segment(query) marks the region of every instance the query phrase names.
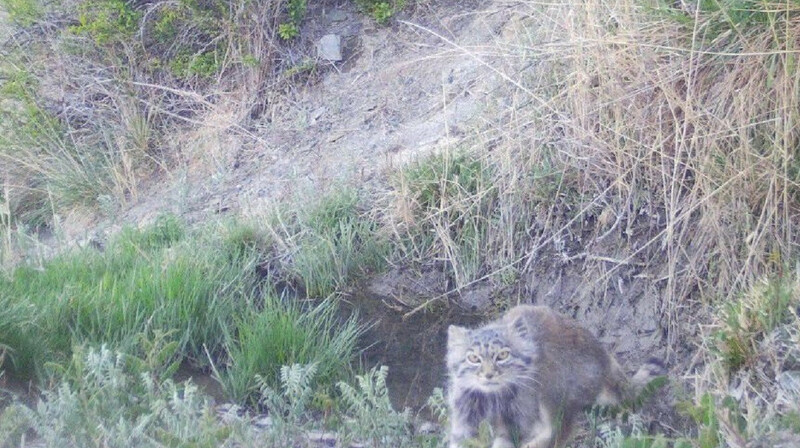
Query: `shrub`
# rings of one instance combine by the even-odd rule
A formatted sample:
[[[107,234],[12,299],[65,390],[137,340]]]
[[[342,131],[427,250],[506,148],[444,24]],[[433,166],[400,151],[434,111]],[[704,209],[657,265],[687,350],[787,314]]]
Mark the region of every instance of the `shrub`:
[[[104,346],[98,349],[76,350],[74,360],[63,370],[67,372],[54,389],[45,391],[34,410],[19,404],[6,408],[0,418],[0,427],[11,420],[14,415],[21,414],[25,416],[25,424],[45,446],[82,447],[138,447],[189,446],[206,447],[228,446],[235,438],[231,436],[235,430],[242,430],[237,421],[225,424],[218,420],[208,399],[189,381],[178,385],[169,379],[159,379],[151,376],[151,372],[137,368],[146,362],[133,362],[130,355],[112,351]]]

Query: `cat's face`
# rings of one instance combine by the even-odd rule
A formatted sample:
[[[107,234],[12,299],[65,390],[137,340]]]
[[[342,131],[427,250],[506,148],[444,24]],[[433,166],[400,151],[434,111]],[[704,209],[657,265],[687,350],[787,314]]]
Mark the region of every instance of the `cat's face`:
[[[513,332],[513,328],[505,328],[498,326],[489,326],[473,330],[450,325],[448,333],[448,367],[453,378],[463,387],[488,392],[495,392],[515,386],[530,384],[533,380],[533,351],[529,345],[519,343]]]

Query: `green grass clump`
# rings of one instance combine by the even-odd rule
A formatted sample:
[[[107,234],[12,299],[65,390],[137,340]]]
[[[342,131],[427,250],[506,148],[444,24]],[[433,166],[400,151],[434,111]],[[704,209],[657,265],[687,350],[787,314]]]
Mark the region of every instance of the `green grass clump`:
[[[378,24],[385,24],[405,6],[406,2],[405,0],[390,0],[386,1],[382,0],[355,0],[356,5],[363,11],[374,19]]]
[[[340,288],[350,283],[362,274],[382,270],[388,250],[387,241],[379,232],[379,223],[361,209],[358,195],[352,189],[343,189],[317,199],[305,206],[292,210],[286,209],[280,212],[270,225],[273,231],[285,271],[301,285],[309,297],[326,297]]]
[[[11,314],[0,325],[0,340],[7,341],[12,351],[13,362],[10,367],[15,374],[26,376],[41,374],[45,362],[67,360],[73,345],[105,343],[116,349],[132,352],[140,333],[174,332],[183,357],[197,361],[205,359],[206,353],[219,354],[223,351],[225,331],[233,327],[235,318],[251,305],[253,292],[258,281],[255,274],[255,254],[245,257],[220,250],[225,246],[216,238],[203,241],[195,236],[187,237],[185,227],[174,218],[164,217],[145,230],[126,230],[101,253],[91,248],[69,252],[47,262],[40,268],[25,266],[17,268],[8,278],[0,278],[0,301],[13,305]]]
[[[348,376],[350,363],[356,354],[356,344],[363,330],[355,316],[345,320],[340,319],[336,302],[330,299],[308,307],[296,300],[283,300],[270,295],[265,298],[262,309],[243,316],[238,322],[235,333],[231,332],[227,345],[231,364],[223,371],[218,372],[218,379],[228,395],[239,401],[251,398],[257,390],[256,376],[263,378],[266,383],[276,387],[281,366],[295,364],[312,364],[316,366],[315,380],[325,385]]]
[[[25,61],[10,57],[0,64],[0,159],[5,167],[4,198],[8,208],[7,218],[16,217],[34,225],[41,225],[54,209],[71,208],[96,204],[101,196],[110,194],[113,188],[109,173],[117,161],[112,157],[97,157],[90,147],[77,146],[67,137],[65,127],[56,117],[42,107],[37,94],[39,84],[37,78],[25,68]]]
[[[32,24],[41,17],[43,8],[38,0],[1,0],[0,4],[8,13],[12,21],[22,26],[28,26]]]
[[[760,352],[760,345],[766,336],[776,328],[789,322],[793,305],[798,305],[798,286],[786,278],[776,277],[755,285],[742,297],[722,304],[719,313],[719,327],[714,333],[712,337],[716,342],[714,349],[719,355],[727,369],[732,372],[754,363]]]
[[[395,183],[396,196],[395,215],[400,251],[404,256],[419,260],[445,260],[450,274],[458,286],[462,286],[475,279],[484,273],[498,254],[493,251],[491,239],[497,223],[498,195],[493,176],[494,166],[485,160],[470,153],[436,155],[411,164],[400,173]]]

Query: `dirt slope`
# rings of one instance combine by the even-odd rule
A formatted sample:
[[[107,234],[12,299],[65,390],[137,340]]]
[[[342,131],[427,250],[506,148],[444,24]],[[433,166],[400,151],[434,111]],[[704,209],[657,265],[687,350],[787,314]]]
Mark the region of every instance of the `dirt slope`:
[[[383,185],[386,169],[459,140],[471,120],[478,120],[491,102],[501,100],[492,96],[501,80],[491,69],[464,51],[480,51],[501,37],[511,12],[508,6],[471,2],[441,2],[402,13],[391,26],[380,26],[354,9],[352,2],[324,2],[310,6],[301,39],[292,49],[299,68],[315,55],[314,44],[324,34],[335,33],[342,36],[344,60],[336,63],[316,59],[314,73],[244,116],[223,104],[205,118],[205,125],[180,142],[186,165],[150,190],[159,194],[144,194],[126,215],[134,221],[145,220],[167,209],[197,213],[230,210],[259,211],[268,203],[299,194],[332,188],[343,182],[357,187]],[[164,183],[170,193],[164,195]]]
[[[316,60],[314,73],[244,115],[234,107],[219,107],[205,119],[207,124],[176,141],[184,155],[183,166],[155,182],[116,222],[144,222],[168,210],[200,221],[228,211],[255,215],[288,198],[329,190],[344,184],[366,189],[382,189],[392,168],[425,154],[454,147],[475,137],[474,130],[511,99],[504,96],[514,71],[525,68],[510,66],[496,50],[515,41],[520,30],[512,2],[447,2],[420,5],[401,14],[391,26],[380,27],[354,9],[350,2],[322,2],[311,6],[299,41],[292,50],[300,68],[304,55],[314,55],[314,43],[324,34],[335,33],[343,36],[344,61],[336,63]],[[513,287],[500,287],[487,283],[477,284],[450,299],[468,309],[474,305],[486,313],[501,298],[549,305],[579,319],[595,332],[631,371],[650,356],[666,358],[672,366],[685,359],[690,349],[677,353],[667,350],[667,329],[657,280],[663,273],[648,251],[622,265],[618,262],[631,252],[630,244],[612,239],[597,241],[598,234],[590,229],[585,235],[573,235],[563,251],[538,254],[530,274]],[[429,379],[422,381],[426,390],[397,396],[427,397],[438,376],[443,383],[443,365],[415,365],[389,386],[404,388],[403,382],[424,372]],[[391,273],[373,283],[369,294],[386,301],[410,279]],[[446,321],[426,338],[426,361],[442,358]],[[416,290],[421,296],[445,293],[444,285],[433,281]],[[371,360],[391,365],[408,361],[376,355]],[[683,332],[694,325],[690,321],[679,329]],[[687,342],[673,340],[672,348]],[[640,241],[649,237],[644,229]],[[386,353],[397,351],[388,345]],[[408,343],[400,338],[394,344]]]

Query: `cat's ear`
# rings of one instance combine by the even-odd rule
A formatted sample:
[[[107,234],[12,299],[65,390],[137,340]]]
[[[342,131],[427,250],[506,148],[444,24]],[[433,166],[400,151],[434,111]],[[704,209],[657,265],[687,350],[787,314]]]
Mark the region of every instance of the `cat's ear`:
[[[518,337],[524,340],[531,340],[531,331],[527,322],[523,315],[518,315],[511,321],[510,328],[511,332]]]
[[[470,331],[466,328],[454,325],[450,325],[448,328],[448,347],[451,348],[458,345],[462,345],[466,344],[469,332]]]

